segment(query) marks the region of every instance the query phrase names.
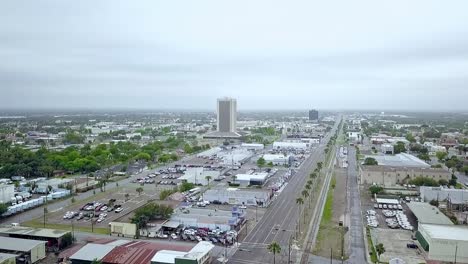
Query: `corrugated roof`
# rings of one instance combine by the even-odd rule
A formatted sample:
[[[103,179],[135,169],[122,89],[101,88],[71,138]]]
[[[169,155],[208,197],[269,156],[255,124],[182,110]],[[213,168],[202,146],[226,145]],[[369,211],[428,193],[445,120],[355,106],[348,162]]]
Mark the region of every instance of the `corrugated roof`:
[[[468,228],[462,226],[452,225],[446,225],[426,224],[422,224],[418,227],[426,231],[426,232],[431,238],[438,239],[452,240],[463,241],[468,241]]]
[[[53,229],[37,228],[25,227],[21,226],[17,226],[15,227],[0,227],[0,234],[10,234],[19,235],[32,236],[50,238],[59,238],[70,232],[68,231],[57,230]]]
[[[409,208],[418,219],[419,224],[420,223],[429,224],[438,224],[453,225],[453,222],[438,209],[438,208],[427,203],[421,202],[412,202],[407,204]]]
[[[175,263],[175,258],[184,256],[187,252],[180,251],[162,250],[158,252],[157,252],[151,260],[151,262],[166,263]]]
[[[70,257],[70,259],[89,261],[93,261],[95,259],[100,260],[115,248],[115,246],[103,244],[97,244],[91,243],[86,245]]]
[[[0,249],[1,249],[9,251],[14,251],[27,252],[39,245],[41,244],[45,244],[47,242],[43,241],[33,240],[7,237],[0,237]]]
[[[163,242],[155,242],[157,243],[142,241],[132,241],[132,242],[116,247],[101,260],[106,263],[113,264],[149,264],[154,255],[158,252],[162,250],[182,251],[186,252],[193,248],[193,246],[187,245],[183,245],[171,243]]]

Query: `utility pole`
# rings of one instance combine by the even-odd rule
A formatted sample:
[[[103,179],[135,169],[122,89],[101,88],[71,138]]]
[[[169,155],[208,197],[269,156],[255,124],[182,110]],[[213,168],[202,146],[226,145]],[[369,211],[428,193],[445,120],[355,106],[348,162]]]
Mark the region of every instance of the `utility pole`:
[[[457,262],[457,253],[458,245],[457,243],[455,250],[455,255],[454,264],[458,263]]]
[[[291,239],[291,235],[289,238],[288,256],[288,264],[291,263],[291,241],[292,243]]]
[[[332,248],[330,248],[330,264],[332,264]]]

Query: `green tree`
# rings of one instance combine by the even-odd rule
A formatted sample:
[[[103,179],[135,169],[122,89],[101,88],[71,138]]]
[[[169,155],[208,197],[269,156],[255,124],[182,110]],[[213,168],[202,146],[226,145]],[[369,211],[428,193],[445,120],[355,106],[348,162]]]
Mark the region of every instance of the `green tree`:
[[[318,162],[317,164],[317,168],[319,172],[321,171],[323,167],[323,163],[322,162]]]
[[[439,161],[439,162],[443,162],[447,156],[447,152],[439,151],[437,153],[436,151],[436,156]]]
[[[281,250],[281,248],[279,244],[275,241],[270,244],[269,244],[267,248],[269,252],[273,254],[274,258],[273,264],[275,264],[275,260],[276,254],[280,254]]]
[[[257,161],[257,166],[261,167],[265,166],[266,162],[264,158],[262,157],[260,157]]]
[[[369,187],[369,190],[373,196],[375,194],[381,194],[379,193],[383,192],[384,189],[380,186],[376,185],[371,185],[373,186]]]
[[[136,187],[136,193],[137,191],[140,196],[143,191],[143,188],[142,187],[138,187],[137,189]]]
[[[394,153],[397,154],[401,153],[406,151],[406,148],[404,142],[398,141],[394,147]]]
[[[406,138],[409,142],[414,143],[416,142],[416,140],[412,134],[411,133],[407,133],[405,138]]]
[[[185,192],[189,190],[194,188],[194,184],[192,183],[186,182],[188,181],[183,181],[179,188],[180,192]]]
[[[377,244],[375,249],[378,255],[380,261],[380,256],[385,253],[385,249],[383,244],[382,243],[378,243],[380,244]]]
[[[378,165],[378,163],[376,159],[371,157],[367,157],[364,161],[364,165]]]
[[[136,160],[141,160],[150,161],[151,159],[151,155],[147,153],[143,152],[141,152],[137,154],[134,158]]]
[[[428,154],[422,153],[418,155],[418,158],[422,160],[427,162],[431,160]]]
[[[2,203],[0,203],[0,217],[3,213],[7,212],[8,208],[8,206],[6,204]]]

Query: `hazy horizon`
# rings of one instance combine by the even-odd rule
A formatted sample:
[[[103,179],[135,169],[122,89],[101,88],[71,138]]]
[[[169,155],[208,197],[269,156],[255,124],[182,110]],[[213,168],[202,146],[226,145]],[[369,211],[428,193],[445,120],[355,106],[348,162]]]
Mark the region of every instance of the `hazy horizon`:
[[[217,97],[228,96],[237,98],[239,111],[317,109],[321,110],[406,111],[467,111],[468,85],[468,1],[410,1],[375,2],[370,0],[338,3],[303,1],[296,2],[246,1],[227,2],[211,1],[182,2],[146,1],[139,2],[42,0],[30,2],[17,0],[0,2],[0,109],[23,110],[65,110],[69,109],[84,110],[118,109],[123,110],[193,110],[215,111]]]

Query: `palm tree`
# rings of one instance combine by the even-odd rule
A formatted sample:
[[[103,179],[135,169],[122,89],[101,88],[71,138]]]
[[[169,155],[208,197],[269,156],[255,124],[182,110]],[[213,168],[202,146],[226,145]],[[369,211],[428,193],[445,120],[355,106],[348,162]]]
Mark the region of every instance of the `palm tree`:
[[[317,165],[318,170],[321,171],[323,164],[322,162],[318,162]]]
[[[304,199],[308,197],[309,196],[309,192],[307,190],[303,190],[302,193],[301,193],[304,198]],[[309,204],[309,209],[310,207],[310,202]],[[305,218],[305,213],[304,216]]]
[[[382,243],[381,243],[377,245],[376,246],[376,251],[378,255],[379,261],[380,259],[380,254],[381,256],[384,252],[385,254],[385,249]]]
[[[312,180],[308,180],[307,183],[307,185],[313,185],[313,181]]]
[[[304,202],[303,198],[302,197],[298,197],[297,199],[296,197],[296,204],[297,204],[301,207],[303,206]],[[298,224],[299,230],[299,234],[300,232],[300,214],[302,210],[300,210],[299,213],[299,226]]]
[[[274,257],[274,259],[273,263],[275,264],[275,257],[277,253],[278,255],[281,251],[281,248],[279,244],[275,241],[274,241],[270,244],[269,244],[267,248],[270,253],[273,253]]]
[[[210,180],[212,179],[212,177],[208,175],[204,178],[207,180],[208,186],[208,188],[210,184]]]

